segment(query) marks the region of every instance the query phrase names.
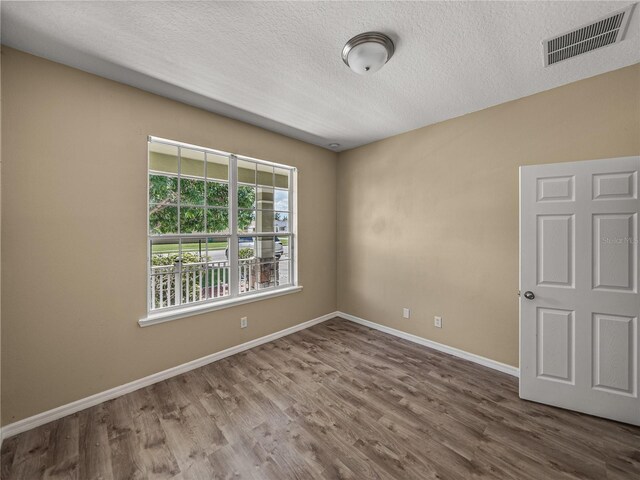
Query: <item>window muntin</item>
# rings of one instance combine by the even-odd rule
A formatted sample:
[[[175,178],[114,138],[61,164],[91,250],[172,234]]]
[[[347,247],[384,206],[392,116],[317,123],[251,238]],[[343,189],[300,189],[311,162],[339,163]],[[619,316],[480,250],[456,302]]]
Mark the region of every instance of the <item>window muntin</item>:
[[[294,234],[291,222],[293,215],[293,168],[166,140],[150,137],[148,146],[149,164],[149,267],[149,311],[173,309],[200,303],[206,303],[294,285]]]

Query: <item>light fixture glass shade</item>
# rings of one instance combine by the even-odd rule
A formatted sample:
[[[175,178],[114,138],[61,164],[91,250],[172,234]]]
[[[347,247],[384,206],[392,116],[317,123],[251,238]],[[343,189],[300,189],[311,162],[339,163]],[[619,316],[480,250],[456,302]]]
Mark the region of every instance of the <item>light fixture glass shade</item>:
[[[379,70],[384,66],[388,59],[387,49],[382,44],[373,42],[366,42],[353,47],[350,51],[347,57],[349,67],[356,73],[361,74],[371,74]]]
[[[391,39],[387,36],[378,32],[365,32],[350,39],[342,50],[342,57],[344,62],[353,72],[363,75],[371,74],[381,69],[387,63],[394,53],[394,45]]]

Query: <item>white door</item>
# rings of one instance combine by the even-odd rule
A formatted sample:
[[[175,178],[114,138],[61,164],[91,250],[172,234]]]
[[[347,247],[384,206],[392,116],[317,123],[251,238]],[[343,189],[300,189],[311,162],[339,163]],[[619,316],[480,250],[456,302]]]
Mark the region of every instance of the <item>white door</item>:
[[[639,258],[638,251],[638,213],[640,209],[638,194],[640,156],[612,159],[520,167],[520,398],[527,399],[633,424],[640,425],[640,402],[638,395],[640,372],[638,355],[640,300],[638,289]]]

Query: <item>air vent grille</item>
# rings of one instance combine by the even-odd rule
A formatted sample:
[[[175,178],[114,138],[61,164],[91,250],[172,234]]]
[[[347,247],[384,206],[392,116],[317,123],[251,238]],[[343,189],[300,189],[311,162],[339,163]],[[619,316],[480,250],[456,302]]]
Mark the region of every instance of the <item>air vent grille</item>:
[[[572,57],[621,41],[623,37],[631,15],[634,5],[630,6],[607,17],[569,32],[544,41],[545,57],[545,66],[549,66]]]

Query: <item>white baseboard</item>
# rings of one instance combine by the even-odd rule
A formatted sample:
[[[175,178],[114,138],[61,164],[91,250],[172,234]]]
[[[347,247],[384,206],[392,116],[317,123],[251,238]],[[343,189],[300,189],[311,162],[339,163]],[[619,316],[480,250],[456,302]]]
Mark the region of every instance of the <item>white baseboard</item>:
[[[0,434],[0,439],[10,437],[104,402],[178,375],[187,372],[260,345],[308,328],[338,316],[338,312],[333,312],[322,316],[265,336],[247,342],[151,375],[70,403],[15,422],[2,427]]]
[[[517,377],[519,377],[519,368],[493,360],[433,341],[411,334],[348,314],[343,312],[336,312],[336,315],[342,318],[407,340],[445,353],[462,358],[495,370]]]

